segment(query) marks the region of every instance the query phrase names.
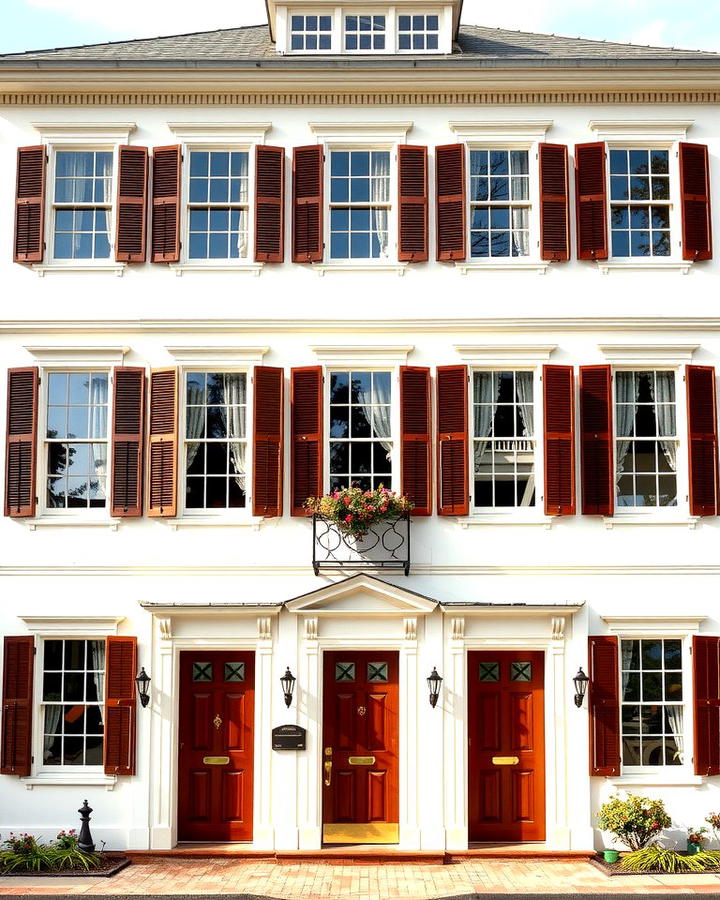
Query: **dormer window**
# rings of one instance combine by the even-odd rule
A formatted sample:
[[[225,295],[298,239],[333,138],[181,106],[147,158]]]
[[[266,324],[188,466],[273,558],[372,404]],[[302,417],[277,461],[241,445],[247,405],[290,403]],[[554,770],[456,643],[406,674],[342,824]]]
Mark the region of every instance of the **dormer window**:
[[[291,51],[327,51],[331,50],[332,26],[332,15],[298,15],[292,14],[291,19]]]
[[[439,16],[435,14],[402,15],[398,15],[398,50],[403,51],[437,51],[439,47]]]
[[[345,50],[365,52],[382,51],[386,49],[386,15],[345,15]]]

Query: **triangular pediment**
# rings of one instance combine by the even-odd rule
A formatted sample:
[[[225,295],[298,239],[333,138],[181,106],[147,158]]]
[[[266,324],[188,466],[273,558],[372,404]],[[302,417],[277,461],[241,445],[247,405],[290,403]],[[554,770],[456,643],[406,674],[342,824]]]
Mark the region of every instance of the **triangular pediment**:
[[[437,601],[417,593],[365,574],[358,574],[343,581],[327,585],[315,591],[302,595],[287,602],[286,607],[290,612],[320,615],[339,615],[346,614],[376,616],[409,615],[414,616],[428,614],[436,608]]]

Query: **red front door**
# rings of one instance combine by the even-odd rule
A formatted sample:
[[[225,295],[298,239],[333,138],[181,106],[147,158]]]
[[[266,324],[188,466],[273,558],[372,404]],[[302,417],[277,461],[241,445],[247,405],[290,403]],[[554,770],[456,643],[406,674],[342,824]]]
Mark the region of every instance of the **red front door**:
[[[469,840],[486,842],[499,841],[541,841],[545,838],[544,676],[544,653],[518,650],[470,652],[468,656],[469,796]]]
[[[182,841],[251,841],[253,836],[253,730],[254,708],[254,654],[249,652],[221,651],[205,652],[200,650],[180,653],[179,791],[178,812],[178,839]]]
[[[385,651],[359,652],[340,651],[324,653],[323,745],[322,750],[323,803],[323,840],[327,843],[397,843],[399,839],[398,754],[398,653]]]

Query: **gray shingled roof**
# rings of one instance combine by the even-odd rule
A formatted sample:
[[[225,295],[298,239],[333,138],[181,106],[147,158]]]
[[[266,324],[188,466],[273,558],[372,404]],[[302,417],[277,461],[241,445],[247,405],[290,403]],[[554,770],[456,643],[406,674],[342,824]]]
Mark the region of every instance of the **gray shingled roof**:
[[[181,64],[250,62],[271,59],[277,63],[324,65],[329,60],[327,56],[279,57],[265,25],[145,39],[0,55],[0,65],[15,63],[59,63],[166,64],[175,62]],[[657,61],[720,62],[720,53],[633,45],[466,25],[461,26],[451,60],[486,61],[535,61],[539,63],[554,61],[623,62]],[[403,61],[422,60],[428,64],[447,61],[448,57],[406,56],[394,58]],[[366,57],[343,57],[343,63],[354,66],[370,60]],[[373,56],[372,61],[376,66],[381,60]]]

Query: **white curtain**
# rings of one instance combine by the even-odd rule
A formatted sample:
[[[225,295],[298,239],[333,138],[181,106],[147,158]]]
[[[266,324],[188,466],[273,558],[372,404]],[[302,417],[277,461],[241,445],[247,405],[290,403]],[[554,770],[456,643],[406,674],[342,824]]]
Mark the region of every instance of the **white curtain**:
[[[618,372],[616,378],[616,413],[617,419],[616,426],[618,438],[633,435],[637,406],[637,400],[639,380],[634,372]],[[618,440],[616,446],[616,481],[618,481],[624,469],[624,462],[630,447],[630,441],[624,440]]]
[[[534,437],[534,416],[533,393],[533,372],[516,372],[516,385],[517,401],[519,405],[521,418],[524,426],[525,436],[530,437]]]
[[[60,704],[54,705],[44,705],[44,762],[47,762],[51,751],[52,745],[56,738],[58,724],[59,724],[63,708]]]
[[[684,764],[684,706],[667,706],[666,709],[671,730],[677,746],[677,752],[680,764]]]
[[[186,438],[190,441],[196,441],[204,434],[205,422],[205,392],[203,387],[199,387],[194,383],[188,383],[187,388],[186,411]],[[199,443],[187,443],[186,471],[189,470],[197,454],[199,447]]]
[[[97,477],[97,497],[102,498],[106,497],[105,484],[105,478],[107,471],[108,443],[107,445],[108,381],[107,376],[95,374],[91,376],[90,387],[90,409],[89,436],[100,439],[106,443],[90,443],[91,471],[91,483],[93,472]]]
[[[222,408],[222,413],[230,442],[230,453],[232,465],[235,472],[235,480],[237,485],[241,490],[245,491],[246,463],[245,424],[246,387],[245,375],[240,373],[225,373],[223,379],[224,403],[228,405]]]
[[[490,436],[497,406],[497,399],[499,395],[499,378],[495,395],[492,388],[493,372],[475,372],[474,377],[474,435],[475,439],[474,450],[474,459],[475,473],[477,474],[482,458],[488,447],[490,441],[484,439]]]
[[[388,254],[388,208],[379,206],[379,204],[388,204],[390,193],[390,153],[384,152],[372,152],[371,157],[372,161],[371,172],[371,211],[372,221],[371,226],[373,234],[377,236],[380,246],[380,258],[386,258]]]
[[[386,458],[390,459],[392,446],[391,437],[391,389],[390,378],[380,378],[372,377],[373,390],[369,392],[358,390],[358,396],[368,422],[372,424],[374,435],[381,440],[381,444],[386,453]]]
[[[670,371],[657,371],[655,375],[655,380],[649,377],[651,395],[656,405],[656,411],[658,435],[673,435],[675,431],[674,412],[675,391],[674,386],[674,373]],[[674,440],[660,440],[660,446],[671,470],[676,471],[677,444]]]
[[[104,685],[105,663],[105,646],[103,641],[93,641],[88,641],[90,652],[90,667],[94,670],[93,677],[97,697],[99,701],[98,707],[101,721],[104,726]]]
[[[632,656],[633,646],[634,642],[625,640],[621,641],[621,657],[622,679],[622,693],[621,700],[624,699],[630,673],[626,670],[630,667]],[[639,642],[637,642],[638,650],[639,653]]]

